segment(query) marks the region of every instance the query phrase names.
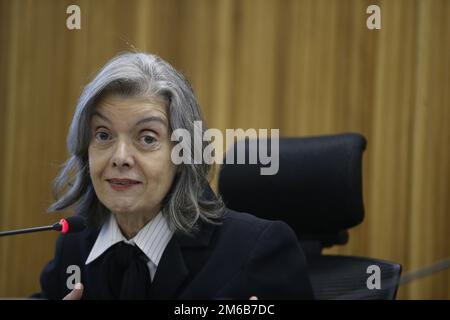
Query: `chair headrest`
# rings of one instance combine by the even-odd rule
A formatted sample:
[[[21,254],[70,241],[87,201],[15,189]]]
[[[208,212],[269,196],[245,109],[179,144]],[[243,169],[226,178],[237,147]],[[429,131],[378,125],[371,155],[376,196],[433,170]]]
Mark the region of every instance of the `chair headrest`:
[[[366,140],[362,135],[354,133],[300,138],[279,138],[279,172],[274,175],[260,175],[260,168],[264,167],[261,163],[253,164],[248,164],[249,139],[237,141],[232,147],[236,156],[239,145],[245,144],[246,156],[246,164],[236,164],[236,157],[233,164],[224,163],[221,168],[219,178],[219,191],[227,207],[240,211],[251,213],[259,217],[274,220],[282,220],[286,222],[297,232],[307,234],[332,233],[352,227],[361,223],[364,217],[364,210],[362,190],[362,155],[366,146]]]

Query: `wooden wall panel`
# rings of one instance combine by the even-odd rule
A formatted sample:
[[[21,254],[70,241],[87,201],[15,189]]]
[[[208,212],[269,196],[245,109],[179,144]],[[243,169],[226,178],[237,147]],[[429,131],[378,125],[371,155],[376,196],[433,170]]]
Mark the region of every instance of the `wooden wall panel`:
[[[279,128],[281,136],[304,136],[354,131],[364,134],[369,142],[364,158],[364,193],[367,219],[351,231],[349,244],[326,252],[368,256],[397,261],[403,264],[405,272],[413,271],[450,256],[449,218],[450,166],[450,100],[450,23],[446,16],[450,9],[450,2],[445,0],[197,0],[101,0],[97,1],[21,0],[0,0],[0,149],[2,153],[0,160],[0,230],[52,223],[69,212],[49,215],[44,212],[51,201],[51,183],[66,158],[65,139],[74,108],[82,88],[108,59],[123,50],[140,50],[158,54],[185,73],[192,83],[209,126],[216,128]],[[0,296],[19,297],[37,291],[40,269],[53,255],[55,234],[35,234],[0,239]],[[403,287],[399,290],[399,298],[449,299],[450,271],[446,270]],[[65,26],[66,9],[71,4],[80,5],[82,17],[82,30],[69,31]],[[366,29],[366,7],[375,3],[381,7],[382,30]]]

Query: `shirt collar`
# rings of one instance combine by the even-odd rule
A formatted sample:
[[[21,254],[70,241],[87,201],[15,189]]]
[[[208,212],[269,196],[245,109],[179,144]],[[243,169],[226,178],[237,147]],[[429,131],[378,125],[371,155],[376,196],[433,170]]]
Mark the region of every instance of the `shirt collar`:
[[[151,262],[158,266],[159,262],[164,251],[173,234],[169,227],[165,218],[160,211],[155,217],[142,228],[134,238],[127,240],[123,235],[116,221],[114,214],[110,214],[109,219],[104,223],[85,263],[86,265],[92,262],[102,255],[107,250],[112,246],[119,242],[123,241],[129,244],[136,245],[149,258]]]

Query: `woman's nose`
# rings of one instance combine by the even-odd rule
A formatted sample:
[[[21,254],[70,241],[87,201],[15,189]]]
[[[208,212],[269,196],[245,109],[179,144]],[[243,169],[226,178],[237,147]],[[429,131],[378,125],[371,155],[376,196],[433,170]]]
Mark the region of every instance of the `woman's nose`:
[[[119,140],[116,146],[112,157],[111,160],[113,167],[131,167],[134,165],[134,161],[132,151],[132,149],[127,141],[123,140]]]

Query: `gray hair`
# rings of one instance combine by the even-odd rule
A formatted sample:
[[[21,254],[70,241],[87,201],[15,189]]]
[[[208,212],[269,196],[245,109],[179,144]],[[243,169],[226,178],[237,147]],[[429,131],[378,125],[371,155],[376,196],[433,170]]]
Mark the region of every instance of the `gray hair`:
[[[204,122],[191,86],[181,73],[176,70],[167,62],[155,55],[140,53],[123,53],[110,60],[84,89],[77,104],[67,138],[67,145],[70,157],[63,166],[53,185],[53,194],[56,200],[47,211],[58,211],[73,206],[76,213],[86,217],[90,225],[100,226],[111,212],[98,200],[89,174],[88,149],[91,137],[90,123],[94,108],[98,102],[104,95],[112,93],[119,94],[123,96],[141,96],[151,98],[161,98],[166,101],[169,118],[170,131],[180,128],[185,129],[194,137],[194,121],[200,121]],[[173,231],[180,231],[188,233],[194,230],[199,219],[207,222],[216,223],[223,213],[224,205],[220,196],[212,195],[207,178],[212,166],[204,162],[200,163],[180,164],[171,187],[161,205],[161,210]],[[194,148],[190,148],[193,159],[195,153],[203,154],[206,143],[197,146],[203,150],[194,150],[196,144],[184,140],[179,143],[188,143]],[[207,128],[203,124],[203,133]]]

